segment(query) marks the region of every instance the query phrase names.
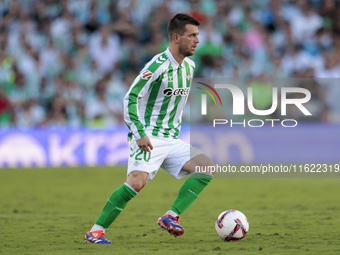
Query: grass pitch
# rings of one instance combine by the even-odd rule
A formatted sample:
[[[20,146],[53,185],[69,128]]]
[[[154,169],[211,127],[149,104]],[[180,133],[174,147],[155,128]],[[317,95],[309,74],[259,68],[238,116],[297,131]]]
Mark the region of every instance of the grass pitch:
[[[126,167],[95,167],[89,168],[8,169],[0,169],[0,254],[155,254],[226,254],[230,252],[240,254],[333,254],[340,253],[340,241],[338,237],[340,229],[340,179],[235,179],[215,178],[194,203],[181,217],[181,224],[185,230],[184,236],[176,238],[159,229],[156,223],[157,218],[170,207],[183,180],[177,180],[161,169],[157,175],[126,208],[107,231],[108,240],[114,241],[112,245],[83,244],[83,236],[93,224],[110,193],[125,181]],[[237,242],[222,242],[215,232],[214,224],[217,217],[221,212],[228,209],[239,209],[249,218],[250,230],[245,239]]]

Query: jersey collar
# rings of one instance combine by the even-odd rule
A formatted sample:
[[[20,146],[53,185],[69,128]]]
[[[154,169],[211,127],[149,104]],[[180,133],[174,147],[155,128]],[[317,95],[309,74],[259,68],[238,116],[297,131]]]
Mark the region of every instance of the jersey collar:
[[[182,67],[175,59],[171,53],[168,47],[167,50],[165,52],[166,54],[169,58],[174,68],[175,69],[176,69],[180,67]]]

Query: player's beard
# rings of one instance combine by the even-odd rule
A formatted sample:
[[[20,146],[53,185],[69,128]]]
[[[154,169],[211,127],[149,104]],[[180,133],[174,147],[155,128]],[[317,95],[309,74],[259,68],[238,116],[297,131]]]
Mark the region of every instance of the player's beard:
[[[179,52],[182,56],[186,57],[188,56],[192,56],[193,54],[190,49],[190,47],[184,44],[181,44],[180,42],[179,48]]]

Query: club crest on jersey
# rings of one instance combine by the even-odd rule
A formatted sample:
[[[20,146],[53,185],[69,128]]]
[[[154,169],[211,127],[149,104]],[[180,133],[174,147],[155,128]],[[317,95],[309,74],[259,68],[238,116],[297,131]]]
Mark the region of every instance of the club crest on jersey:
[[[141,74],[141,78],[145,80],[148,80],[149,78],[150,77],[154,74],[148,70],[147,70],[145,71]]]
[[[179,88],[175,89],[169,88],[167,88],[163,90],[163,94],[166,96],[184,96],[188,95],[189,91],[189,88]]]

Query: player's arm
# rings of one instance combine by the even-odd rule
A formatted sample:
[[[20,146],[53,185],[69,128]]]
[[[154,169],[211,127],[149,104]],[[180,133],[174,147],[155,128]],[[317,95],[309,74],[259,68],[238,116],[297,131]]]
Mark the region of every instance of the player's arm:
[[[124,120],[127,125],[135,138],[138,140],[146,136],[143,123],[140,120],[138,112],[138,103],[139,99],[143,97],[149,90],[152,83],[158,76],[146,69],[141,71],[134,81],[126,95],[124,99]],[[151,141],[145,142],[144,139],[142,145],[148,144]]]

